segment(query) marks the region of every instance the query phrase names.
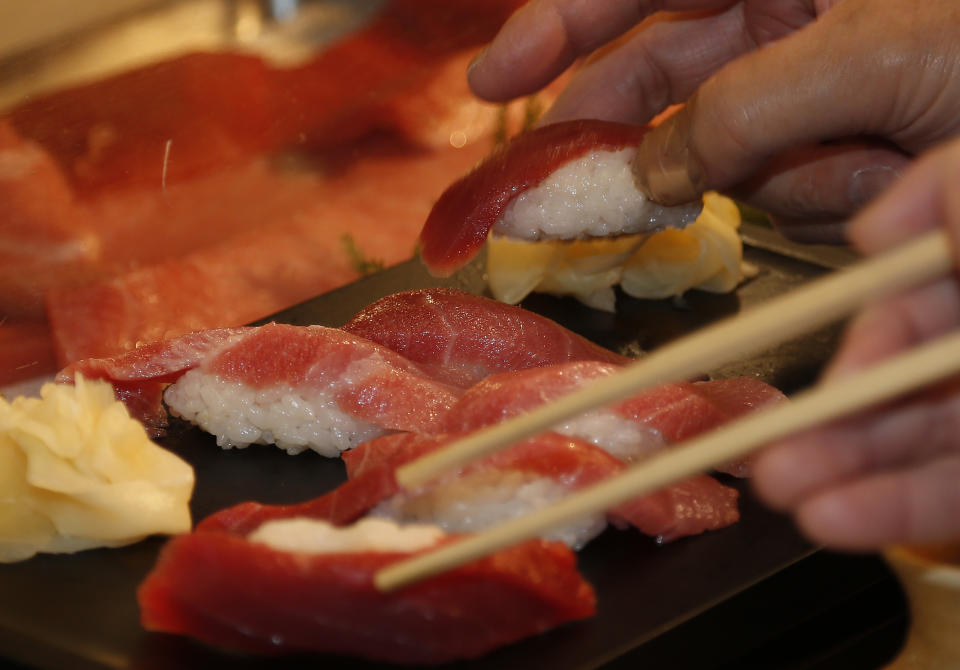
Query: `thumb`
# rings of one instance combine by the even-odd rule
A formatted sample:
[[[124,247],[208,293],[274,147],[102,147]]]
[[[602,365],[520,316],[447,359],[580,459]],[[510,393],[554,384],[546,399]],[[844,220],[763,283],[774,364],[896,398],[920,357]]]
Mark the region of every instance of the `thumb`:
[[[698,198],[704,190],[729,188],[753,174],[769,159],[790,148],[814,144],[824,140],[871,134],[884,135],[887,128],[895,128],[896,94],[903,90],[897,79],[909,65],[902,60],[877,57],[879,28],[867,25],[867,20],[848,21],[841,11],[843,2],[814,23],[775,43],[752,52],[728,64],[706,81],[682,109],[648,134],[640,146],[633,166],[638,184],[653,200],[666,204],[677,204]]]

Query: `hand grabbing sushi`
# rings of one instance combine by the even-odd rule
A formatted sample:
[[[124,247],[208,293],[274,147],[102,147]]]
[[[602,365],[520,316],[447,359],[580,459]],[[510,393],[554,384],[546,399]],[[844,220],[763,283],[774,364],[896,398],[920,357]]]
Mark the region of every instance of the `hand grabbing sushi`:
[[[656,298],[675,296],[693,287],[720,292],[732,290],[743,278],[742,249],[737,231],[741,222],[735,203],[713,192],[702,201],[669,208],[653,203],[636,187],[630,165],[646,128],[598,120],[575,120],[544,126],[521,135],[491,155],[474,170],[448,188],[434,206],[420,234],[421,258],[430,272],[443,277],[468,263],[489,240],[488,272],[491,291],[496,299],[515,304],[532,291],[573,296],[591,307],[614,312],[614,286],[620,285],[633,297]]]
[[[468,175],[451,185],[435,204],[420,234],[421,258],[429,270],[436,275],[446,276],[469,262],[486,242],[489,231],[519,239],[572,239],[651,233],[669,227],[682,227],[694,220],[701,208],[700,202],[674,207],[664,207],[648,200],[634,183],[629,163],[647,129],[641,127],[598,120],[578,120],[544,126],[522,134],[489,156]]]

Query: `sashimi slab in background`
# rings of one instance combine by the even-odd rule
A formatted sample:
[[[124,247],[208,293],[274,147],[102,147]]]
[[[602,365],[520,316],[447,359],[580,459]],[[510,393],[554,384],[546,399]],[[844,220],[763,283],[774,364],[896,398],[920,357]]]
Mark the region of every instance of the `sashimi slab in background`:
[[[427,211],[453,175],[464,172],[490,150],[503,120],[498,106],[481,104],[465,94],[464,69],[477,48],[490,38],[519,1],[449,3],[391,0],[361,29],[322,49],[310,61],[284,67],[242,52],[193,53],[29,100],[2,116],[3,146],[24,147],[44,165],[42,173],[0,188],[0,209],[8,209],[32,226],[5,229],[4,249],[23,249],[43,242],[42,267],[20,253],[0,270],[0,320],[28,314],[32,324],[51,323],[60,366],[82,357],[114,354],[141,343],[198,329],[241,325],[350,282],[366,272],[410,258]],[[36,375],[53,372],[45,357],[33,360]],[[0,369],[0,385],[17,377]],[[59,251],[69,248],[82,253],[69,257]],[[448,88],[454,92],[448,100],[439,93]],[[47,198],[31,197],[40,188]]]

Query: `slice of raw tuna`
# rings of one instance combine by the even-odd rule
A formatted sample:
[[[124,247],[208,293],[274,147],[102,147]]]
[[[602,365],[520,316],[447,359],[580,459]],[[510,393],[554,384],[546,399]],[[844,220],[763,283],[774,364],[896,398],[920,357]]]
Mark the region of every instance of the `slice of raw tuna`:
[[[337,525],[349,524],[370,512],[408,522],[435,523],[457,532],[478,530],[558,500],[571,492],[623,472],[628,465],[592,444],[549,432],[474,463],[414,491],[404,491],[394,479],[395,468],[451,443],[455,436],[427,436],[402,433],[374,439],[343,455],[351,479],[326,495],[295,505],[264,505],[250,501],[218,512],[199,524],[198,529],[245,532],[269,520],[293,516],[325,519]],[[629,524],[662,542],[725,527],[739,520],[736,491],[703,474],[654,493],[634,499],[610,511],[606,518],[618,525]],[[579,548],[604,528],[604,516],[580,520],[553,535]]]
[[[609,408],[595,410],[570,420],[554,430],[587,440],[604,448],[627,462],[637,461],[671,444],[675,444],[717,427],[746,413],[770,404],[784,401],[785,397],[779,390],[754,377],[741,377],[733,379],[665,384],[639,393]],[[443,423],[442,430],[455,433],[469,431],[497,423],[528,411],[619,371],[619,366],[591,361],[582,361],[489,376],[467,391]],[[747,464],[738,462],[724,467],[722,471],[739,476],[748,474]]]
[[[630,359],[599,346],[547,318],[524,309],[452,289],[426,289],[399,293],[380,299],[362,310],[344,325],[344,329],[379,343],[416,362],[438,379],[465,388],[494,373],[538,367],[575,360],[592,360],[618,364],[628,363]]]
[[[173,413],[217,435],[219,445],[242,447],[254,443],[276,444],[294,454],[308,447],[332,457],[344,449],[391,431],[434,431],[442,414],[456,401],[460,391],[427,377],[415,364],[386,348],[341,330],[316,326],[303,327],[281,324],[268,324],[261,327],[201,331],[167,341],[153,343],[113,359],[89,359],[70,366],[61,373],[60,381],[68,381],[76,374],[113,381],[119,394],[147,425],[154,425],[163,411],[155,401],[157,388],[168,383],[163,399]]]
[[[174,538],[163,548],[157,563],[137,591],[142,623],[147,630],[186,635],[216,647],[267,655],[313,652],[355,656],[394,663],[431,664],[479,656],[494,649],[576,619],[591,616],[595,610],[595,593],[577,572],[573,553],[561,544],[542,541],[527,542],[389,594],[381,593],[372,582],[376,572],[414,554],[408,551],[358,551],[343,553],[316,553],[286,550],[226,532],[196,532]]]

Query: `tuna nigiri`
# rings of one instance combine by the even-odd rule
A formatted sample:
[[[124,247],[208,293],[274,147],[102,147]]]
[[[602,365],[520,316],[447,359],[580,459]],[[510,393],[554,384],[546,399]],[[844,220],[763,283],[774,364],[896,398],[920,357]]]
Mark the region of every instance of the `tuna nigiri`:
[[[623,472],[626,463],[587,441],[548,432],[477,462],[414,491],[402,491],[383,473],[451,443],[453,436],[428,437],[405,434],[392,435],[370,441],[343,456],[352,485],[330,495],[329,505],[343,515],[357,512],[359,505],[349,506],[347,499],[362,500],[368,505],[378,497],[371,492],[379,486],[382,497],[370,513],[407,522],[433,522],[452,532],[473,532],[555,502],[576,490]],[[703,474],[618,506],[607,515],[617,525],[629,524],[662,542],[721,528],[738,521],[737,491]],[[579,549],[606,527],[604,515],[593,515],[554,531],[548,536]]]
[[[466,176],[450,186],[435,204],[420,234],[421,257],[430,272],[446,276],[469,262],[479,251],[490,232],[521,239],[571,239],[655,232],[670,227],[681,227],[694,220],[701,209],[700,203],[666,208],[649,201],[635,185],[629,164],[646,130],[642,127],[599,120],[576,120],[544,126],[521,135],[491,155]]]
[[[293,516],[323,519],[342,526],[369,514],[384,516],[403,522],[424,522],[440,525],[450,532],[473,532],[559,500],[571,492],[622,472],[628,465],[603,450],[585,441],[552,433],[543,434],[449,474],[418,490],[404,491],[393,477],[397,467],[449,444],[456,436],[427,436],[401,433],[372,440],[343,455],[350,478],[336,489],[318,498],[293,505],[264,505],[250,501],[221,511],[205,519],[197,529],[213,531],[246,532],[268,521]],[[604,529],[608,520],[619,526],[630,525],[661,542],[725,527],[738,521],[737,491],[703,474],[622,504],[605,515],[592,515],[557,530],[549,536],[579,549]]]
[[[351,529],[338,529],[318,520],[283,518],[266,523],[249,533],[197,532],[176,537],[165,546],[156,565],[137,592],[143,626],[151,631],[188,635],[214,646],[261,654],[316,652],[359,656],[374,660],[412,664],[437,663],[478,656],[498,647],[576,619],[591,616],[595,610],[595,593],[576,570],[574,554],[560,543],[530,541],[391,594],[380,593],[372,581],[377,570],[441,543],[456,541],[435,527],[399,528],[386,521],[366,521]]]
[[[281,324],[270,324],[257,328],[214,329],[140,347],[113,359],[87,359],[63,370],[59,380],[68,382],[76,372],[112,381],[122,399],[142,418],[157,427],[164,417],[156,392],[165,383],[164,399],[171,412],[216,435],[219,445],[241,447],[256,443],[273,443],[293,454],[308,448],[329,456],[386,432],[435,429],[440,417],[458,399],[460,391],[427,377],[417,366],[391,350],[341,330],[316,326],[301,327]]]
[[[466,389],[490,374],[579,360],[592,360],[621,365],[631,359],[598,346],[549,319],[524,309],[452,289],[433,288],[399,293],[380,299],[359,312],[343,328],[396,351],[419,365],[437,379]]]
[[[600,446],[627,462],[637,461],[670,444],[677,443],[718,426],[745,413],[769,404],[783,401],[785,397],[779,390],[754,377],[741,377],[733,379],[665,384],[637,394],[610,408],[593,411],[573,419],[555,429],[564,434],[580,437]],[[594,380],[618,372],[618,366],[592,361],[583,361],[490,376],[467,391],[442,422],[442,430],[456,433],[474,430],[520,414],[587,385]],[[739,476],[747,475],[747,466],[741,462],[724,467],[723,471]]]
[[[197,529],[246,532],[269,520],[294,516],[325,519],[337,525],[347,525],[370,513],[406,522],[430,522],[453,532],[472,532],[549,504],[577,490],[622,472],[628,465],[605,451],[582,440],[551,433],[540,435],[413,491],[404,491],[393,477],[397,467],[449,444],[456,436],[428,436],[400,433],[372,440],[343,455],[350,479],[328,494],[295,505],[264,505],[250,501],[218,512],[204,520]],[[629,524],[662,542],[728,526],[738,520],[737,491],[703,474],[618,506],[607,515],[590,515],[549,535],[579,549],[605,528],[607,519],[619,526]]]

